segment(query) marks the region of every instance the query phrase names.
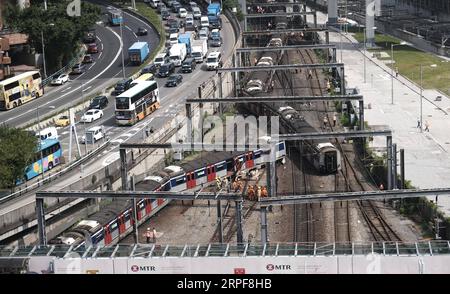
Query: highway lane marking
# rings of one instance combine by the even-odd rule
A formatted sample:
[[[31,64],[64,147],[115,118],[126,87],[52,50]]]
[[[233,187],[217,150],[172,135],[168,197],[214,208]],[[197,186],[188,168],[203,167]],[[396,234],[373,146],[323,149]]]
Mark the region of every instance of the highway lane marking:
[[[93,87],[91,86],[90,86],[86,88],[81,91],[84,92],[90,89],[91,88]]]
[[[95,62],[87,69],[89,70],[94,66],[96,62]]]
[[[99,60],[102,54],[102,50],[99,54],[98,59]],[[103,51],[103,47],[102,45],[102,49]]]
[[[67,87],[66,89],[62,90],[61,89],[61,93],[62,93],[72,88],[73,87]]]
[[[120,44],[119,50],[118,50],[114,59],[113,60],[106,68],[93,78],[87,81],[87,82],[83,84],[86,85],[90,83],[106,72],[115,62],[119,57],[122,49],[123,47],[123,43],[119,35],[110,28],[108,26],[107,29],[111,31],[117,38],[119,40]],[[51,101],[49,101],[41,106],[41,107],[54,103],[59,100],[70,94],[71,94],[83,87],[84,86],[81,86],[76,88],[71,91],[66,93]],[[19,114],[4,121],[5,122],[7,122],[13,119],[23,116],[27,114],[27,112],[26,112]],[[31,109],[30,111],[35,111],[35,109]]]

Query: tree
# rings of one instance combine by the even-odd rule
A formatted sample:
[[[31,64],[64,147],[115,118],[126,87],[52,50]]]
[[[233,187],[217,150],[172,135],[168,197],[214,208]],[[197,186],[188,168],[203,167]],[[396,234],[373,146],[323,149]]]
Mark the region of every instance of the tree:
[[[81,1],[81,15],[78,17],[72,17],[67,14],[67,6],[70,1],[48,1],[48,9],[44,10],[42,0],[31,1],[31,6],[22,10],[17,9],[17,6],[9,5],[5,8],[4,17],[8,26],[28,35],[30,44],[40,53],[42,53],[42,34],[44,39],[47,66],[50,72],[60,68],[74,57],[84,33],[90,29],[100,17],[101,11],[99,7],[85,1]]]
[[[11,128],[7,126],[0,126],[0,188],[14,188],[17,180],[23,180],[25,168],[30,164],[37,150],[37,138],[26,131],[21,129]]]

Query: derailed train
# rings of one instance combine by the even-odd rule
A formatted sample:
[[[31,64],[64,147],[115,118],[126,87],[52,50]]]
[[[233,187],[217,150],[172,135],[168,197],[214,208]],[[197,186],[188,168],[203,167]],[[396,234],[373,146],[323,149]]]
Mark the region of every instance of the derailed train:
[[[197,159],[181,166],[168,166],[162,171],[147,177],[135,185],[135,191],[189,191],[205,184],[214,183],[217,177],[229,176],[237,171],[249,169],[265,163],[269,159],[266,150],[258,149],[247,152],[217,152]],[[133,227],[132,204],[127,200],[118,200],[109,204],[100,211],[94,214],[87,219],[83,220],[60,236],[50,241],[51,244],[61,244],[72,245],[76,248],[83,245],[108,245],[113,244],[130,233]],[[138,199],[136,208],[138,223],[142,223],[170,202],[170,200],[162,199],[148,199]],[[278,142],[276,146],[276,160],[282,160],[286,154],[285,142]]]
[[[303,143],[303,152],[310,163],[322,174],[329,174],[338,172],[341,168],[341,156],[340,152],[333,144],[328,141],[319,142],[316,141]],[[282,103],[271,103],[265,105],[273,112],[277,112],[282,119],[285,133],[295,133],[316,132],[315,128],[308,124],[300,113],[292,107]],[[260,71],[251,73],[250,77],[246,85],[244,93],[250,96],[254,96],[263,95],[270,91],[270,84],[274,75],[274,70]],[[274,60],[280,61],[284,50],[278,51],[266,51],[261,54],[261,58],[257,62],[256,66],[263,65],[275,65]],[[283,44],[281,35],[274,34],[267,45],[267,47],[279,47]],[[244,106],[255,113],[260,113],[261,109],[261,104],[256,103]],[[283,29],[288,20],[284,17],[277,17],[277,29]]]

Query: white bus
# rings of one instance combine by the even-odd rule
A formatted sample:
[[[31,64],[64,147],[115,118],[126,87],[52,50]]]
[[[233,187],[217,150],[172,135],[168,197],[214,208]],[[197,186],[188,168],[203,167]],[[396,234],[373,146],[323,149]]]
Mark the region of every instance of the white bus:
[[[116,97],[116,104],[115,111],[116,121],[118,125],[133,125],[143,119],[160,107],[159,91],[158,86],[156,81],[141,81],[123,93]]]
[[[0,110],[8,110],[14,108],[43,95],[44,91],[42,85],[41,75],[40,75],[39,71],[29,71],[7,79],[0,82]]]

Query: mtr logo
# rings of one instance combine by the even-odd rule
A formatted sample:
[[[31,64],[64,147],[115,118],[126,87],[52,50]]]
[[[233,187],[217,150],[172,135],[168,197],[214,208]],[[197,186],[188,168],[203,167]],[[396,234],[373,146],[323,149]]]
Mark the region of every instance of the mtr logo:
[[[267,264],[266,267],[267,270],[269,271],[286,270],[291,270],[291,265],[284,264],[278,265],[271,264]]]
[[[131,267],[131,271],[134,272],[140,272],[138,271],[145,272],[156,271],[156,267],[154,266],[144,266],[132,265]]]

